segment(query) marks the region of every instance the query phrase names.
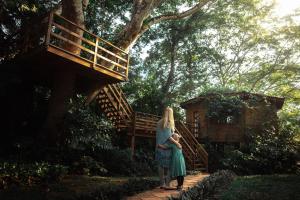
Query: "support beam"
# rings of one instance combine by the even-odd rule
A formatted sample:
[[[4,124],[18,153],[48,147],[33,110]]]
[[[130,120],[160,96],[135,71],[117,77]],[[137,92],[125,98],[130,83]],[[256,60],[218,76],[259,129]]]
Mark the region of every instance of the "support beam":
[[[132,125],[132,129],[131,144],[131,158],[133,161],[134,157],[135,143],[135,133],[136,127],[135,129],[136,125],[136,113],[134,113],[133,118]]]
[[[97,86],[97,88],[100,88],[96,90],[95,88],[95,84],[88,92],[87,97],[85,101],[85,104],[86,106],[90,104],[96,97],[100,92],[102,88],[103,89],[104,86]]]

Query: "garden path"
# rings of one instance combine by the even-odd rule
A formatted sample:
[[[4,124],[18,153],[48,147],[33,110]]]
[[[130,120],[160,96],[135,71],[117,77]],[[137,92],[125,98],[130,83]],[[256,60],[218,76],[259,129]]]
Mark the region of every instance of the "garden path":
[[[126,200],[167,200],[171,197],[178,197],[180,194],[180,192],[176,190],[165,190],[159,188],[159,187],[154,189],[140,193],[130,197],[127,197]],[[198,173],[200,174],[193,175],[189,175],[185,177],[184,186],[183,190],[186,190],[194,186],[197,182],[201,181],[206,177],[210,175],[206,173]],[[171,182],[171,186],[175,188],[177,183],[176,184],[176,180],[174,180]]]

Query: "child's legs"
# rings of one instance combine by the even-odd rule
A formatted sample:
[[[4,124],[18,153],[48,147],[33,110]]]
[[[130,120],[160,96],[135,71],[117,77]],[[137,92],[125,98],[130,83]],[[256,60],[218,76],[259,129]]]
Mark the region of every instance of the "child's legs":
[[[184,176],[177,176],[177,179],[178,187],[182,186],[184,181]]]

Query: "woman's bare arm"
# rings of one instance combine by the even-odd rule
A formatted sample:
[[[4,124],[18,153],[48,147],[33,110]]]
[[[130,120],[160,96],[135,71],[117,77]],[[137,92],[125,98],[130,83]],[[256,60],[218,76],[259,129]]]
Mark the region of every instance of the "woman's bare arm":
[[[181,149],[182,147],[182,145],[178,142],[175,140],[173,139],[175,138],[170,137],[169,140],[170,141],[176,145],[177,147]]]
[[[160,144],[158,144],[157,147],[163,149],[168,149],[168,147],[164,145]]]

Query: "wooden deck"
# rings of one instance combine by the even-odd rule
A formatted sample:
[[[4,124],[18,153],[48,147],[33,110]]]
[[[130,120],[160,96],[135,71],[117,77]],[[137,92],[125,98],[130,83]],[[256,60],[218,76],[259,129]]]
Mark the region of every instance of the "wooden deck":
[[[47,17],[42,20],[40,24],[33,24],[32,33],[23,36],[24,38],[20,54],[12,62],[20,66],[27,76],[40,81],[42,83],[47,82],[52,80],[52,76],[55,71],[71,70],[75,70],[80,84],[95,83],[99,82],[99,85],[103,85],[115,83],[128,80],[129,57],[128,53],[107,41],[97,36],[72,22],[61,16],[51,12]],[[88,88],[90,84],[85,87]]]

